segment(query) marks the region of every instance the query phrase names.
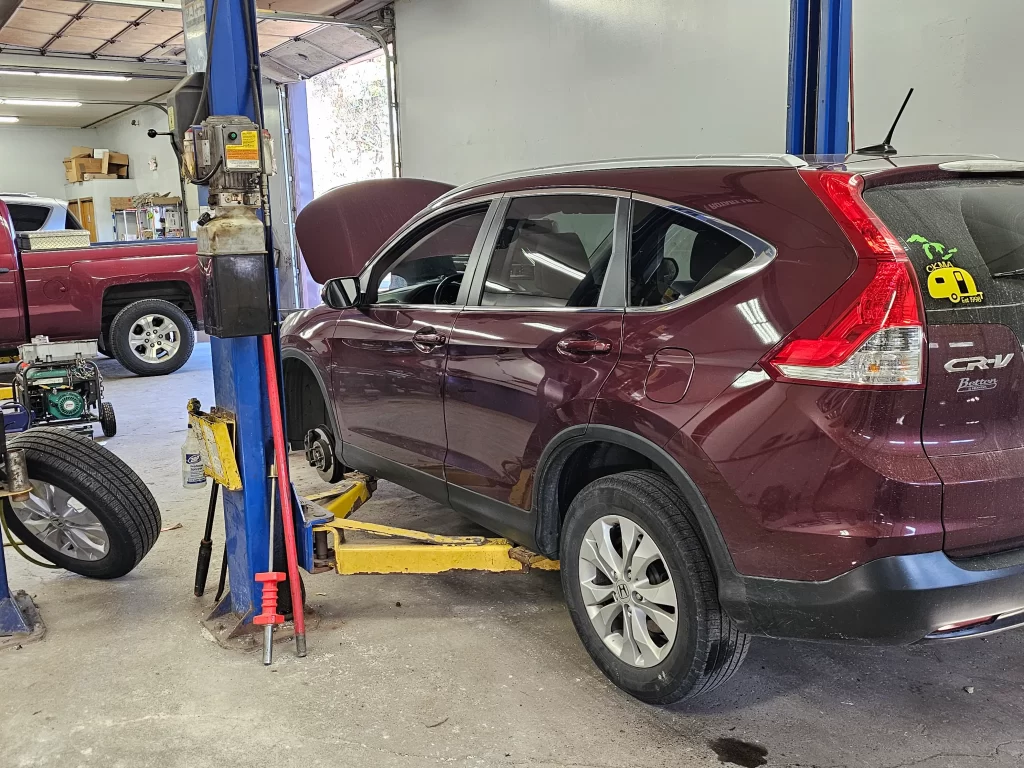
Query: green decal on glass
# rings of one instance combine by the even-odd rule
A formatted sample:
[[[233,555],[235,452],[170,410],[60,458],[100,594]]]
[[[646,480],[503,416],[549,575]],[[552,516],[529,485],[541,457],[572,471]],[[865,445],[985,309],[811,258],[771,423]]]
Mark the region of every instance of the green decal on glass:
[[[932,241],[918,234],[913,234],[907,240],[908,244],[921,243],[928,260],[932,260],[937,255],[940,259],[947,260],[951,259],[958,250],[956,247],[946,250],[946,246],[940,242]]]

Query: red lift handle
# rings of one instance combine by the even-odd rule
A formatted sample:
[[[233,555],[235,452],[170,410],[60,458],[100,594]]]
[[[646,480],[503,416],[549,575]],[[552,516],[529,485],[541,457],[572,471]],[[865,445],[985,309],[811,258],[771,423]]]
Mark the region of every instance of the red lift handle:
[[[257,625],[276,625],[283,624],[285,619],[283,615],[277,613],[278,603],[278,583],[287,579],[286,574],[278,572],[264,572],[255,574],[255,580],[263,585],[262,590],[262,612],[253,618],[253,623]]]
[[[287,573],[293,611],[297,656],[306,657],[306,646],[304,612],[298,568],[291,486],[287,453],[285,445],[281,402],[274,349],[274,338],[270,335],[263,335],[261,339],[265,366],[275,459],[279,482],[283,529],[287,566]]]

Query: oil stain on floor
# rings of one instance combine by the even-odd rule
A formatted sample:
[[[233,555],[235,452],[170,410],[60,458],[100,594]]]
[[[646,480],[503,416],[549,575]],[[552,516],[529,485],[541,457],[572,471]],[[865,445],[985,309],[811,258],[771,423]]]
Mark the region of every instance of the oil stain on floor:
[[[744,768],[755,768],[766,765],[768,750],[760,745],[736,739],[726,737],[722,737],[709,742],[709,747],[718,755],[719,762],[740,766]]]

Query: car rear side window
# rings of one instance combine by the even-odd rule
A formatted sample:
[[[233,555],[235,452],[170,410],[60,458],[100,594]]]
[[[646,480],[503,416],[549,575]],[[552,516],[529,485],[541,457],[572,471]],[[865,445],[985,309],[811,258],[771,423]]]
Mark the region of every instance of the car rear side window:
[[[630,261],[629,301],[631,307],[650,307],[671,303],[713,284],[742,267],[754,258],[754,252],[746,245],[720,230],[676,211],[644,202],[636,202],[633,208]]]
[[[517,198],[511,202],[492,254],[481,297],[481,305],[533,308],[597,307],[611,253],[616,204],[615,198],[597,195],[546,195]]]
[[[960,179],[956,180],[887,185],[866,189],[864,199],[902,244],[918,276],[930,322],[953,322],[952,318],[972,310],[983,310],[1024,304],[1024,180],[1014,178]]]
[[[65,229],[70,230],[82,230],[84,228],[71,211],[67,209],[65,217]]]
[[[11,214],[15,232],[31,232],[38,231],[43,225],[48,217],[50,209],[44,206],[16,203],[8,203],[8,208]]]

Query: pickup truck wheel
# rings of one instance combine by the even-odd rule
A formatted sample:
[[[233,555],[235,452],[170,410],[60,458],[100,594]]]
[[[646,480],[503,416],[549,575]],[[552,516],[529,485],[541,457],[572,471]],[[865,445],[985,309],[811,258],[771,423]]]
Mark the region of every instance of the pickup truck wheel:
[[[31,550],[64,569],[84,576],[101,579],[117,578],[133,570],[155,543],[159,535],[161,523],[159,508],[145,483],[118,457],[89,438],[61,428],[46,427],[29,430],[9,439],[8,447],[25,449],[32,492],[24,502],[3,498],[2,512],[10,531]]]
[[[176,371],[190,358],[195,342],[195,333],[190,320],[176,305],[160,299],[145,299],[130,304],[118,313],[111,324],[110,341],[112,354],[126,369],[140,376],[163,375]]]
[[[696,522],[682,494],[665,475],[647,470],[624,472],[596,480],[584,488],[571,503],[562,532],[560,546],[561,577],[570,615],[587,651],[609,679],[631,695],[650,704],[665,705],[704,694],[729,679],[740,666],[749,649],[749,636],[738,631],[719,604],[715,575],[698,534]]]

